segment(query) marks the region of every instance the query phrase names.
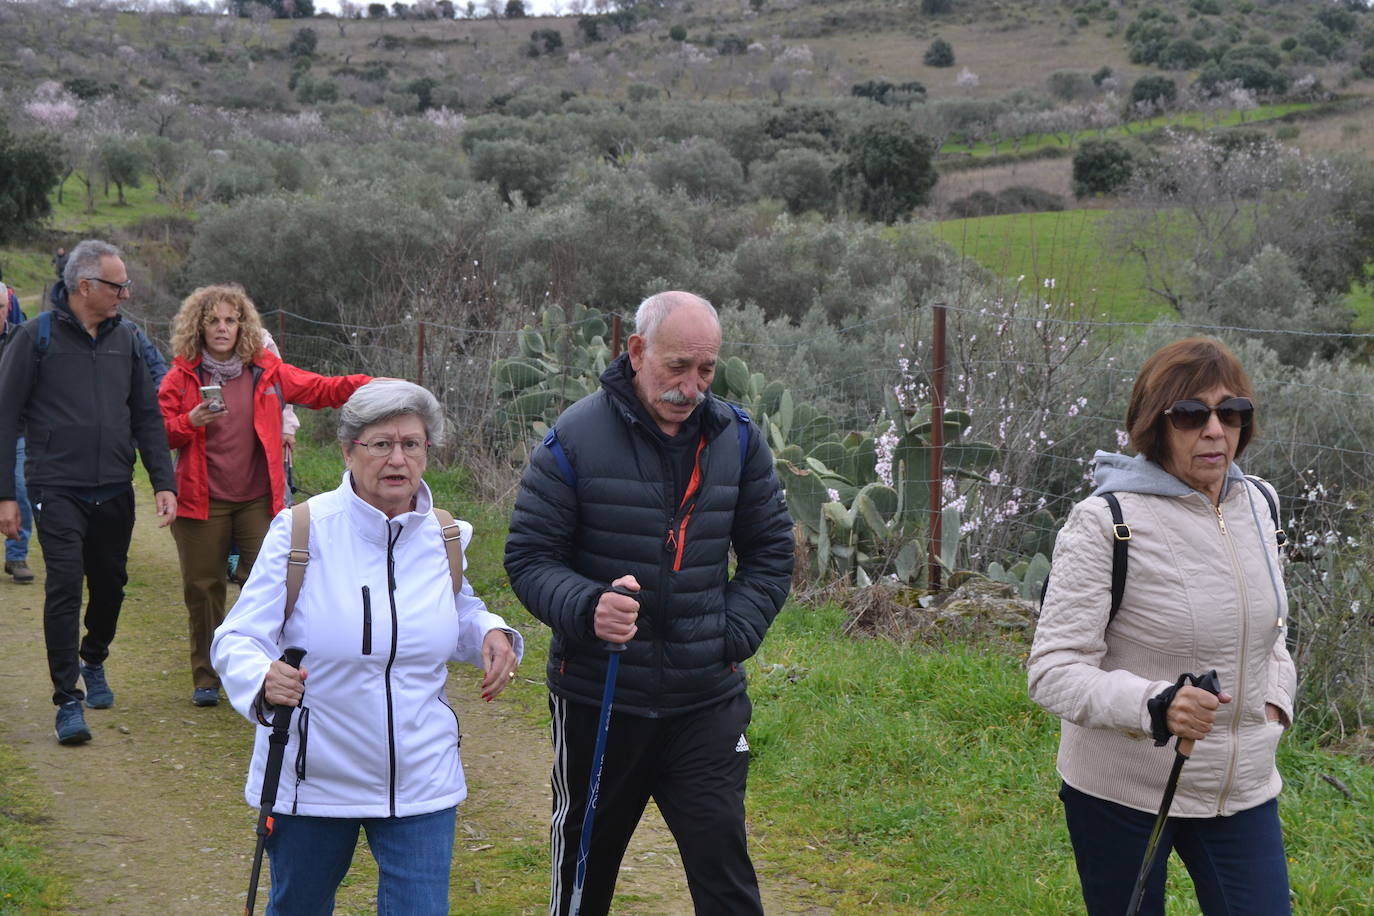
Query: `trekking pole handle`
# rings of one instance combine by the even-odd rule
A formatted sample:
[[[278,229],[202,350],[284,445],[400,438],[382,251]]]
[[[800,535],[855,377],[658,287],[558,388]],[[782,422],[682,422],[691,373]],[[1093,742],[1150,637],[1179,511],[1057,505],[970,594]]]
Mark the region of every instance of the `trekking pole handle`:
[[[1202,689],[1217,696],[1221,691],[1221,685],[1216,670],[1212,669],[1200,676],[1189,674],[1185,675],[1191,685]],[[1185,758],[1191,758],[1196,740],[1180,737],[1176,742],[1175,748],[1177,754]]]
[[[295,669],[299,669],[302,661],[306,653],[305,649],[295,646],[285,648],[282,660]]]
[[[618,585],[611,585],[606,591],[633,599],[639,604],[639,598],[638,593]],[[615,643],[608,641],[603,641],[603,645],[606,650],[611,653],[620,653],[625,651],[627,647],[627,643]]]

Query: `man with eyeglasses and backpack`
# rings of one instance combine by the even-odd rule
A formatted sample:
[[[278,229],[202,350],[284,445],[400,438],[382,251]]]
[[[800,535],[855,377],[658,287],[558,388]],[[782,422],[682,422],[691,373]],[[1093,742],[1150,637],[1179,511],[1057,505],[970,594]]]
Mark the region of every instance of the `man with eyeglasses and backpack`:
[[[24,431],[27,446],[26,481],[46,566],[44,630],[56,715],[55,735],[61,744],[80,744],[91,739],[82,708],[110,708],[115,702],[103,669],[121,609],[135,511],[132,474],[136,446],[153,485],[158,515],[166,527],[176,515],[175,478],[153,382],[134,329],[118,313],[132,286],[118,248],[100,241],[87,239],[72,250],[52,297],[53,308],[15,330],[0,359],[0,472],[0,534],[12,539],[19,534],[21,515],[13,482],[17,438]],[[90,588],[82,635],[83,584]]]

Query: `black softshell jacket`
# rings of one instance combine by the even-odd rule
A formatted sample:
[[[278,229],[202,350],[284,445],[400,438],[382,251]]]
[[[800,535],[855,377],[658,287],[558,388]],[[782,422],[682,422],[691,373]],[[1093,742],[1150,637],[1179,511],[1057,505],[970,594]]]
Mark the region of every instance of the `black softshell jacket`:
[[[79,488],[108,486],[131,482],[135,455],[135,439],[154,490],[176,492],[174,470],[153,384],[134,330],[117,316],[102,323],[92,339],[62,300],[54,306],[48,347],[40,362],[37,356],[38,317],[26,322],[12,333],[0,359],[0,500],[14,499],[14,468],[17,435],[26,435],[26,481],[28,488]]]
[[[680,503],[676,498],[671,460],[657,434],[624,398],[629,363],[623,355],[602,377],[603,389],[567,408],[557,423],[557,437],[576,473],[575,493],[548,447],[540,446],[533,453],[515,502],[504,562],[517,597],[554,632],[546,674],[551,692],[573,702],[600,704],[608,655],[592,631],[594,605],[613,579],[632,573],[641,585],[638,631],[620,660],[615,711],[649,717],[681,714],[719,702],[746,689],[741,663],[754,654],[789,592],[793,565],[793,528],[769,451],[758,428],[749,423],[745,467],[740,467],[739,420],[728,406],[711,397],[702,406],[702,446],[696,455],[699,478]],[[738,558],[734,577],[728,572],[730,546]]]

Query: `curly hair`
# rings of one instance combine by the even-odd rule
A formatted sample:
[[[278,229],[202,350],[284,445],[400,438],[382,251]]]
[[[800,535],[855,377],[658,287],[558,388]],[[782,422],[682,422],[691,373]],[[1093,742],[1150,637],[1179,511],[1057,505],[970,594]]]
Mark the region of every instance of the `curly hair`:
[[[218,304],[227,303],[235,309],[239,322],[239,332],[234,351],[245,364],[251,363],[262,351],[262,323],[257,309],[242,287],[230,283],[197,288],[184,301],[175,318],[172,341],[173,354],[189,361],[197,360],[205,344],[204,332],[206,320]]]

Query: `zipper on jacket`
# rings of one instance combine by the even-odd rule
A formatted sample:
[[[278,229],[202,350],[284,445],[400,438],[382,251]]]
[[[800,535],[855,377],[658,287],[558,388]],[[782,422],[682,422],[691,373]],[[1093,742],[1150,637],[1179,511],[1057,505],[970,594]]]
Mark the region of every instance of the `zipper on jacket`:
[[[680,571],[686,544],[686,529],[695,508],[695,499],[701,485],[701,474],[700,457],[706,443],[704,433],[698,443],[694,457],[694,464],[689,482],[678,509],[678,514],[670,518],[665,544],[665,549],[673,555],[672,571]]]
[[[395,595],[396,587],[394,546],[402,531],[402,526],[396,526],[395,538],[391,536],[390,523],[388,522],[387,572],[389,601],[391,614],[391,646],[384,677],[387,715],[387,731],[389,774],[389,809],[391,818],[396,816],[396,755],[395,716],[392,683],[392,672],[396,656],[398,640],[398,621]]]
[[[298,814],[299,786],[306,779],[309,723],[310,708],[301,704],[295,720],[298,738],[298,745],[294,767],[296,779],[292,804],[292,815]]]
[[[370,655],[372,651],[372,613],[369,586],[365,585],[361,587],[362,609],[362,642],[361,651],[363,655]]]
[[[1248,603],[1245,599],[1244,578],[1233,540],[1225,536],[1224,541],[1230,560],[1237,587],[1237,593],[1241,598],[1240,611],[1240,629],[1235,683],[1228,740],[1229,748],[1225,778],[1216,805],[1216,815],[1221,816],[1234,784],[1239,752],[1239,730],[1242,719],[1245,690],[1246,659],[1248,646]],[[1222,535],[1228,535],[1220,505],[1213,505]]]

